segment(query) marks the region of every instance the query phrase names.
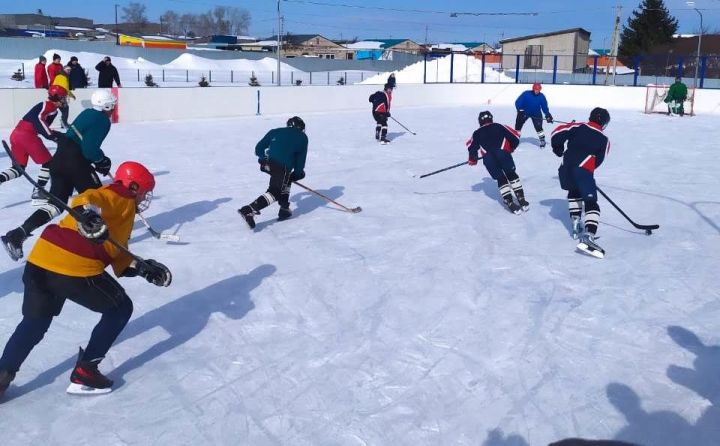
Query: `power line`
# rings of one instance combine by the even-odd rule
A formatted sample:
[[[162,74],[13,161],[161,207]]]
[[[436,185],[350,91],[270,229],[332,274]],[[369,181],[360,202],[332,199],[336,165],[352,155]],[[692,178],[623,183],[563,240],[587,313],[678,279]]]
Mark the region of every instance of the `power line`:
[[[356,5],[341,3],[331,3],[309,0],[283,0],[286,2],[308,4],[320,6],[340,7],[360,9],[390,11],[394,12],[436,14],[448,15],[449,14],[485,16],[535,16],[539,14],[536,12],[468,12],[446,11],[439,11],[412,9],[392,8],[361,5]]]

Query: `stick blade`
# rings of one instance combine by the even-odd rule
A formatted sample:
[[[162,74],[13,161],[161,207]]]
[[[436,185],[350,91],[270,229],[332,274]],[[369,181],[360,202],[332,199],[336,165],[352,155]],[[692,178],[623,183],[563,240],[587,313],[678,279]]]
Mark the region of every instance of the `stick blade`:
[[[359,205],[358,207],[352,208],[351,211],[353,213],[358,213],[362,211],[362,209]]]
[[[168,234],[162,233],[160,236],[160,240],[172,242],[178,242],[180,241],[180,237],[176,235],[172,234]]]

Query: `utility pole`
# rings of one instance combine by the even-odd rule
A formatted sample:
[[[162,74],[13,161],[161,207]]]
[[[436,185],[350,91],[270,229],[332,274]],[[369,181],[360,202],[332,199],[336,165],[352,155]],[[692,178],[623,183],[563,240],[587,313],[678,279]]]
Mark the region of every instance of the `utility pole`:
[[[686,4],[698,13],[700,17],[700,29],[698,39],[697,55],[696,62],[695,73],[694,77],[693,88],[697,88],[698,76],[699,69],[700,63],[701,45],[703,33],[703,16],[699,9],[694,7],[694,1],[687,1]]]
[[[280,9],[280,0],[277,0],[277,17],[278,23],[277,46],[277,85],[281,87],[281,37],[282,31]]]
[[[425,28],[425,42],[424,42],[426,46],[428,43],[428,25],[426,25]]]
[[[622,6],[618,3],[616,6],[616,11],[615,24],[612,39],[610,52],[610,56],[613,60],[613,85],[615,85],[616,78],[617,64],[617,58],[619,43],[621,14]],[[604,85],[608,85],[609,74],[610,66],[610,61],[608,58],[608,62],[606,68],[606,74],[605,78]]]
[[[118,9],[119,5],[117,4],[114,5],[115,11],[115,25],[116,41],[116,45],[119,45],[120,43],[118,25]]]

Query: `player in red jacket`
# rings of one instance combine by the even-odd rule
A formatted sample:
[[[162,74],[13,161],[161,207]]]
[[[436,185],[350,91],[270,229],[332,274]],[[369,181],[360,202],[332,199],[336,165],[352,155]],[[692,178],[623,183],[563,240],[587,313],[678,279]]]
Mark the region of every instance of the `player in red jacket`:
[[[22,169],[26,168],[29,159],[42,166],[38,178],[39,185],[43,186],[49,181],[49,163],[52,156],[38,135],[42,136],[49,140],[56,141],[60,133],[49,128],[57,114],[59,108],[65,103],[68,91],[57,85],[53,85],[48,91],[48,99],[44,102],[39,103],[29,110],[16,126],[10,136],[10,143],[13,156]],[[14,166],[0,172],[0,184],[18,177],[22,173]],[[35,190],[32,197],[36,206],[43,200]]]
[[[34,71],[34,82],[35,88],[41,88],[48,89],[49,85],[49,81],[46,69],[46,59],[44,56],[40,56],[38,62],[35,66]]]

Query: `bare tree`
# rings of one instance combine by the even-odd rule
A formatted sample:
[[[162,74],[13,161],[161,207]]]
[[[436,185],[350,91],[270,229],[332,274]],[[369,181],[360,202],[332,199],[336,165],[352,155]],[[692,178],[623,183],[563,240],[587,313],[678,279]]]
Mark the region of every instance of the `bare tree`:
[[[216,34],[228,34],[229,30],[229,23],[226,19],[227,11],[228,8],[223,6],[216,6],[212,12],[212,15],[214,19],[214,27],[213,32]]]
[[[127,6],[122,8],[123,14],[123,20],[127,23],[137,24],[143,26],[148,23],[148,19],[145,13],[146,9],[146,6],[140,3],[136,2],[130,2]]]
[[[180,17],[176,12],[172,10],[168,10],[161,16],[161,20],[165,25],[166,32],[171,35],[175,35],[179,34],[179,25]]]
[[[250,22],[250,13],[245,9],[233,7],[229,7],[227,12],[229,25],[229,33],[235,35],[243,35],[247,34],[249,28]]]

